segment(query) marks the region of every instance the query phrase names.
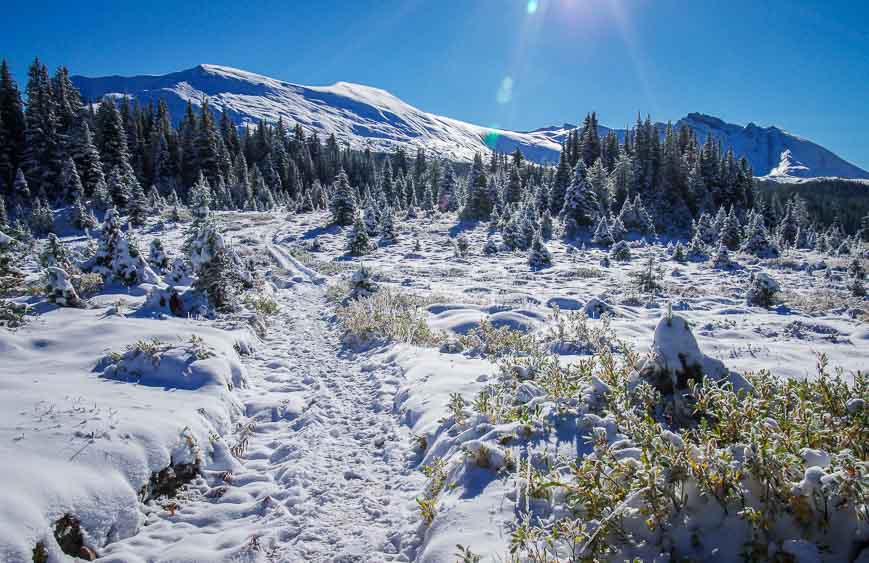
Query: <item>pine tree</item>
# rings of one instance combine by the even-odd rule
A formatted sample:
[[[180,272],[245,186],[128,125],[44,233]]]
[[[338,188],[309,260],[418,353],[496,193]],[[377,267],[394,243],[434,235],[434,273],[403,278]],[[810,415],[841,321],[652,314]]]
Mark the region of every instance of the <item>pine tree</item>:
[[[597,216],[598,206],[594,193],[586,181],[584,165],[579,161],[574,172],[574,177],[568,189],[560,214],[561,219],[564,223],[567,235],[571,237],[575,236],[579,230],[592,224]]]
[[[111,208],[106,212],[98,248],[89,266],[91,270],[101,274],[106,278],[113,278],[128,286],[137,285],[141,283],[153,283],[157,281],[157,277],[153,270],[148,266],[136,244],[121,231],[119,217],[115,208]]]
[[[101,184],[105,186],[106,180],[99,152],[93,141],[93,136],[87,121],[83,121],[78,133],[74,138],[73,151],[73,157],[80,175],[86,197],[91,197]]]
[[[190,207],[196,217],[204,217],[208,215],[213,201],[212,191],[207,178],[205,177],[204,173],[200,172],[197,180],[190,191]]]
[[[348,226],[353,224],[357,214],[357,208],[354,188],[350,186],[349,180],[342,166],[337,175],[333,187],[333,194],[331,202],[331,210],[333,222],[338,225]]]
[[[77,198],[73,203],[72,208],[72,216],[71,220],[74,227],[80,230],[89,230],[95,228],[98,224],[96,219],[91,211],[86,208],[81,198]]]
[[[469,220],[488,220],[494,206],[494,202],[481,157],[479,153],[475,155],[468,183],[468,190],[465,205],[462,211],[462,219]]]
[[[371,248],[371,242],[364,223],[358,213],[354,220],[353,227],[348,237],[347,250],[351,256],[362,256],[368,253]]]
[[[251,276],[244,268],[241,260],[235,252],[228,246],[212,220],[205,218],[200,223],[188,245],[189,258],[196,276],[194,287],[207,295],[210,304],[218,311],[232,310],[237,304],[237,298],[243,287],[251,285]]]
[[[552,264],[552,258],[551,254],[545,245],[541,237],[537,234],[532,241],[528,256],[528,261],[529,265],[532,270],[538,270],[550,267]]]
[[[44,268],[55,267],[60,268],[69,272],[73,266],[69,253],[54,233],[49,233],[43,251],[40,256],[40,263]]]
[[[457,196],[457,185],[454,171],[452,165],[449,161],[444,161],[443,170],[437,196],[438,201],[437,206],[440,212],[450,212],[458,210],[459,204]]]
[[[158,273],[165,273],[169,267],[169,259],[166,253],[162,241],[158,238],[156,238],[151,241],[149,248],[149,256],[148,261],[151,267]]]
[[[611,245],[615,242],[611,233],[605,217],[602,216],[599,220],[591,240],[593,244],[609,247]]]
[[[136,183],[128,208],[130,225],[140,227],[144,225],[149,214],[149,203],[142,189],[140,184]]]
[[[580,167],[578,163],[573,172],[573,180],[571,183],[571,174],[569,161],[569,156],[562,149],[558,167],[552,181],[551,187],[548,192],[550,210],[553,215],[561,213],[565,207],[571,190],[578,182],[577,173],[581,174],[584,183],[585,177],[585,166]]]
[[[721,224],[719,241],[730,250],[735,250],[739,248],[740,244],[740,228],[739,221],[735,214],[733,206],[731,206],[730,211],[726,216]]]
[[[386,245],[390,245],[395,244],[397,237],[395,230],[393,212],[391,208],[387,208],[384,212],[381,218],[380,229],[381,234],[380,239],[381,244]]]
[[[74,201],[84,197],[84,189],[74,161],[70,156],[65,161],[62,169],[61,178],[61,197],[67,201]]]
[[[51,208],[48,203],[40,198],[37,198],[32,208],[30,220],[30,226],[35,233],[39,235],[44,235],[54,231],[54,218]]]
[[[370,269],[363,264],[361,264],[359,269],[352,275],[350,282],[350,291],[347,299],[354,300],[367,297],[378,291],[378,286],[373,281]]]
[[[24,107],[19,89],[11,74],[5,58],[0,64],[0,186],[10,186],[14,182],[17,170],[23,159],[26,140],[26,128],[24,112]]]
[[[46,67],[36,58],[29,68],[27,90],[27,105],[25,113],[25,136],[26,142],[22,166],[32,189],[38,193],[52,197],[56,194],[57,182],[61,167],[60,140],[57,129],[58,123],[50,78]]]
[[[22,170],[19,168],[16,173],[15,179],[13,184],[12,193],[14,200],[20,204],[25,203],[29,203],[31,197],[31,193],[26,179]]]
[[[6,207],[4,197],[0,193],[0,230],[7,230],[9,226],[9,218]]]

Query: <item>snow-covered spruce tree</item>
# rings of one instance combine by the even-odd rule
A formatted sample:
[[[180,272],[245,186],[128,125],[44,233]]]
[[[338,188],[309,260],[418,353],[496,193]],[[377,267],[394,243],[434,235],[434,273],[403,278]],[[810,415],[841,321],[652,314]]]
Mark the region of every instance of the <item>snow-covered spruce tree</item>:
[[[585,177],[585,167],[580,161],[575,168],[572,182],[568,185],[563,205],[560,211],[560,217],[565,227],[565,234],[570,238],[575,237],[580,229],[591,226],[597,214],[598,206],[595,196]]]
[[[552,264],[552,258],[551,254],[543,241],[541,236],[538,233],[533,239],[528,255],[528,262],[531,269],[536,271],[542,269],[550,267]]]
[[[696,232],[689,244],[688,249],[688,256],[691,260],[700,261],[707,259],[707,249],[700,233]]]
[[[453,243],[454,247],[454,252],[456,257],[462,259],[466,258],[468,256],[470,245],[469,241],[466,235],[463,233],[456,238],[455,238]]]
[[[5,230],[9,228],[9,218],[4,199],[1,193],[0,196],[0,230]]]
[[[36,235],[43,235],[54,231],[54,219],[52,211],[49,205],[40,198],[37,198],[33,206],[30,218],[30,226]]]
[[[740,251],[747,254],[751,254],[761,258],[773,258],[779,256],[779,250],[770,240],[766,229],[763,223],[763,215],[755,213],[751,215],[744,229],[743,241],[740,247]]]
[[[355,189],[351,187],[346,173],[342,167],[336,176],[333,186],[333,193],[330,204],[330,208],[333,222],[338,225],[347,226],[353,225],[357,214],[357,209],[355,193]]]
[[[371,249],[371,242],[365,225],[358,213],[354,220],[353,227],[349,233],[347,244],[347,252],[352,256],[362,256],[367,254]]]
[[[597,245],[608,247],[614,243],[614,240],[611,234],[605,217],[601,216],[593,235],[591,242]]]
[[[166,202],[155,185],[152,184],[147,194],[148,206],[149,209],[155,212],[159,212],[163,210],[166,206]]]
[[[89,266],[91,270],[101,274],[106,278],[113,278],[128,286],[132,286],[142,283],[153,283],[157,281],[157,276],[144,259],[139,250],[121,230],[119,217],[115,208],[110,208],[106,213],[97,250]]]
[[[40,258],[40,263],[44,268],[55,267],[68,271],[72,269],[73,265],[68,252],[65,247],[54,233],[50,233],[47,238],[46,243]]]
[[[12,196],[15,202],[22,204],[30,203],[31,195],[28,183],[22,170],[19,168],[16,173],[12,188]]]
[[[727,247],[728,250],[737,250],[740,245],[740,228],[739,221],[735,214],[733,206],[731,206],[729,213],[725,216],[720,229],[719,243]]]
[[[850,277],[846,285],[846,289],[848,289],[852,296],[857,297],[865,297],[867,294],[864,281],[863,279],[855,277]]]
[[[610,250],[609,255],[612,260],[621,261],[627,261],[631,260],[631,253],[629,245],[623,240],[615,243]]]
[[[776,296],[781,289],[779,284],[772,277],[765,273],[761,272],[756,272],[751,275],[746,293],[746,304],[750,306],[757,306],[767,308],[774,304]]]
[[[615,242],[618,242],[623,240],[626,234],[626,229],[624,225],[619,216],[614,216],[609,223],[609,230],[612,237]]]
[[[204,174],[200,171],[197,180],[190,190],[189,197],[191,212],[197,217],[204,218],[209,214],[213,199],[210,184]]]
[[[513,214],[508,221],[502,231],[502,239],[506,248],[510,250],[519,250],[527,247],[523,233],[518,223],[517,214]]]
[[[554,224],[552,216],[548,208],[543,211],[540,220],[540,233],[544,241],[549,240],[553,237],[554,233]]]
[[[369,200],[364,211],[363,220],[367,234],[371,237],[378,236],[380,229],[379,220],[379,216],[373,200]]]
[[[854,258],[850,263],[847,269],[848,276],[851,278],[855,278],[861,280],[866,280],[866,272],[859,258]]]
[[[149,253],[148,262],[155,271],[161,274],[167,272],[169,265],[169,259],[166,253],[162,241],[158,238],[154,238],[149,245]]]
[[[493,196],[485,171],[481,156],[478,152],[475,156],[467,187],[467,196],[461,216],[463,220],[487,220],[490,216],[494,205]]]
[[[396,243],[397,237],[394,221],[394,215],[391,208],[386,208],[381,219],[380,230],[381,230],[380,243],[384,245],[391,245]]]
[[[188,285],[191,283],[192,269],[189,263],[183,257],[176,257],[171,263],[169,270],[165,277],[166,282],[173,286],[184,285]]]
[[[723,243],[719,245],[715,255],[711,257],[713,267],[717,269],[729,269],[733,266],[733,262],[730,257],[727,247]]]
[[[148,201],[139,183],[134,186],[128,206],[129,223],[133,226],[138,227],[142,227],[145,223],[150,211]]]
[[[46,296],[49,301],[60,306],[71,307],[81,307],[82,304],[70,280],[68,273],[63,268],[51,266],[46,269],[46,280],[44,290]]]
[[[361,264],[359,268],[352,276],[350,282],[350,291],[347,299],[354,300],[367,297],[375,293],[378,289],[377,284],[373,281],[370,269],[365,264]]]
[[[444,160],[437,196],[437,207],[440,212],[448,212],[457,211],[459,207],[459,203],[457,195],[457,182],[452,164],[449,160]]]
[[[77,198],[73,203],[72,208],[71,222],[74,227],[80,230],[87,230],[94,229],[98,224],[97,220],[93,213],[87,208],[81,198]]]
[[[493,235],[490,233],[487,237],[486,241],[482,249],[483,254],[491,256],[498,253],[498,246]]]
[[[200,224],[188,244],[189,257],[195,276],[194,287],[208,295],[209,303],[217,310],[224,311],[234,309],[239,294],[244,286],[250,286],[252,281],[250,273],[246,271],[240,258],[226,243],[211,217],[206,217]]]
[[[67,201],[72,201],[84,197],[84,189],[74,160],[69,156],[64,162],[61,172],[61,191],[63,199]]]
[[[672,260],[676,262],[681,263],[685,262],[687,258],[685,248],[680,241],[675,246],[674,251],[672,256]]]

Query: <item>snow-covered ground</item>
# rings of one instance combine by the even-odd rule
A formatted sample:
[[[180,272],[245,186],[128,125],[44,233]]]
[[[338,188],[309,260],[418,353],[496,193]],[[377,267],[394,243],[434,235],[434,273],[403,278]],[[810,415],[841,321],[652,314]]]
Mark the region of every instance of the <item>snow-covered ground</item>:
[[[762,261],[735,254],[736,268],[717,271],[707,262],[674,263],[663,246],[633,243],[631,261],[600,266],[603,250],[572,250],[559,240],[548,242],[555,266],[532,273],[524,253],[481,254],[488,232],[486,224],[459,230],[454,215],[398,221],[398,241],[359,259],[345,256],[346,229],[327,225],[327,214],[220,213],[219,224],[233,245],[256,256],[266,289],[278,306],[259,335],[241,317],[177,318],[149,309],[144,288],[95,295],[86,309],[57,308],[30,297],[39,314],[15,331],[0,328],[0,455],[6,460],[0,509],[0,561],[33,561],[35,545],[43,544],[50,562],[66,560],[55,538],[55,523],[67,514],[79,521],[85,543],[105,561],[455,561],[459,544],[491,561],[508,560],[511,535],[520,517],[534,505],[517,468],[528,470],[544,455],[575,457],[591,452],[581,415],[561,416],[553,433],[520,440],[529,422],[488,423],[473,413],[461,425],[462,409],[498,378],[498,359],[451,349],[382,341],[363,343],[346,339],[335,316],[335,293],[363,261],[381,286],[420,297],[425,304],[425,324],[450,339],[480,328],[485,321],[539,337],[557,328],[557,312],[586,311],[594,328],[604,325],[639,351],[649,350],[658,322],[670,309],[689,322],[702,353],[738,373],[768,369],[778,378],[814,378],[819,353],[850,376],[869,365],[869,331],[866,302],[843,297],[845,260],[809,253]],[[745,294],[751,272],[770,274],[783,288],[782,303],[773,309],[746,306]],[[142,247],[158,235],[171,255],[179,255],[184,226],[152,223],[138,235]],[[630,276],[653,257],[661,289],[652,295],[637,289]],[[194,465],[198,475],[172,495],[162,495],[169,467],[180,475]],[[456,259],[451,240],[462,232],[470,240],[470,255]],[[553,419],[532,385],[523,391]],[[583,352],[563,350],[564,362],[582,362]],[[591,386],[582,396],[590,402],[602,391]],[[424,501],[433,499],[434,509],[427,523]]]

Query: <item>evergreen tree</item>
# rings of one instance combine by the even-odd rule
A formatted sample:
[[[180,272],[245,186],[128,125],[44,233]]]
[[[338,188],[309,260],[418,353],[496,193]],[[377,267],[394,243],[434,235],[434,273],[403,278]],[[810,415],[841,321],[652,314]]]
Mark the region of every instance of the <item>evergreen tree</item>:
[[[333,222],[338,225],[348,226],[353,224],[357,214],[355,191],[350,185],[346,172],[341,168],[338,173],[335,181],[333,185],[333,194],[331,202],[331,210]]]
[[[357,214],[354,220],[353,227],[348,237],[347,250],[351,256],[362,256],[368,253],[371,248],[371,242],[364,224],[361,217]]]
[[[481,157],[478,152],[475,156],[468,184],[468,191],[466,201],[462,213],[462,218],[468,220],[488,220],[494,206],[494,203]]]
[[[437,203],[438,209],[442,212],[454,211],[458,210],[457,185],[455,174],[452,165],[449,161],[444,161],[443,170],[441,177],[441,181],[438,188]]]
[[[93,140],[93,136],[86,120],[81,125],[78,133],[74,138],[72,153],[77,169],[81,176],[81,180],[86,197],[92,196],[97,188],[98,183],[105,185],[106,181],[100,154]]]
[[[593,235],[591,242],[595,244],[608,247],[615,242],[611,233],[605,217],[603,215],[599,220]]]
[[[568,236],[572,237],[582,228],[593,224],[598,210],[597,202],[594,193],[586,181],[584,165],[581,161],[576,164],[573,180],[568,189],[560,214],[561,218],[565,225],[565,229]]]
[[[534,236],[528,256],[529,267],[533,270],[538,270],[550,267],[552,264],[552,258],[551,254],[545,245],[542,239],[539,235]]]
[[[136,183],[128,208],[130,225],[140,227],[144,225],[149,213],[149,203],[140,185]]]
[[[730,250],[735,250],[739,248],[740,244],[740,228],[739,221],[735,214],[733,206],[731,206],[730,211],[726,216],[721,225],[719,241]]]
[[[577,174],[580,172],[584,183],[585,179],[585,166],[580,167],[578,164],[574,170],[573,175],[573,183],[571,181],[570,165],[568,161],[569,157],[562,149],[558,167],[552,181],[551,187],[548,194],[549,198],[550,211],[553,215],[561,213],[565,207],[568,196],[569,188],[577,184]]]
[[[390,245],[395,244],[397,237],[395,230],[393,211],[391,208],[387,208],[384,212],[381,218],[380,230],[381,234],[380,239],[381,244],[386,245]]]

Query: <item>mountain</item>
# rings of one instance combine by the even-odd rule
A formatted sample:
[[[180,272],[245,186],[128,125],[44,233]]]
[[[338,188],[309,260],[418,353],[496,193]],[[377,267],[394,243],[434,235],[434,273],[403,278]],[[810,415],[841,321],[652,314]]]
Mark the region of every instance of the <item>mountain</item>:
[[[212,108],[225,111],[238,124],[254,124],[261,120],[274,121],[281,117],[290,126],[297,123],[322,135],[334,133],[338,141],[359,149],[369,148],[373,151],[389,152],[399,144],[412,151],[421,148],[459,160],[470,160],[475,153],[492,149],[508,153],[519,147],[525,157],[537,162],[556,162],[564,137],[574,126],[570,124],[522,132],[488,128],[425,112],[410,105],[384,90],[341,81],[330,86],[303,86],[224,66],[200,65],[191,69],[164,75],[90,77],[74,76],[72,80],[87,101],[97,101],[105,96],[129,96],[144,104],[164,98],[174,119],[180,119],[189,100],[197,107],[206,96]],[[675,124],[693,128],[701,141],[711,134],[749,159],[756,175],[778,178],[833,176],[848,178],[869,178],[869,173],[845,161],[823,147],[774,127],[762,128],[752,123],[745,127],[727,123],[715,117],[693,112]],[[615,130],[622,140],[626,131]],[[600,127],[601,135],[609,130],[605,127]],[[665,124],[657,124],[663,133]]]

